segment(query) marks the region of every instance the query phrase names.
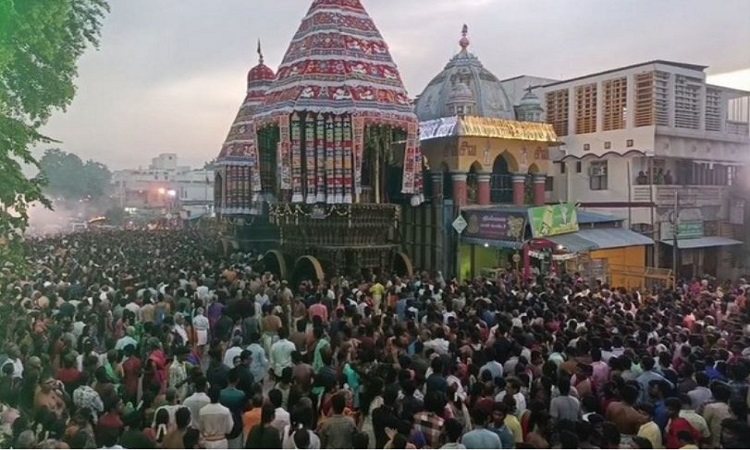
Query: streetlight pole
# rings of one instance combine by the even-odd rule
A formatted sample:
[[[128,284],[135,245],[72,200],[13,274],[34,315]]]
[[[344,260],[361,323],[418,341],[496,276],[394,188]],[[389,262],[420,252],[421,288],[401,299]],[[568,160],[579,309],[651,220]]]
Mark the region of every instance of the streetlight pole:
[[[673,224],[672,223],[673,231],[673,245],[672,252],[673,266],[672,270],[673,270],[674,288],[676,285],[678,266],[679,249],[678,246],[679,220],[679,190],[675,189],[674,195]]]

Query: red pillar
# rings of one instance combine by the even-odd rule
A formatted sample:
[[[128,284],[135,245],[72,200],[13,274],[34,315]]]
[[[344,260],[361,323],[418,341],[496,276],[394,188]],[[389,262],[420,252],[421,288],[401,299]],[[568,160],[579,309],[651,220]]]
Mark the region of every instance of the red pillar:
[[[546,190],[546,174],[538,174],[534,176],[533,180],[534,186],[534,204],[538,206],[546,204],[545,196]]]
[[[467,203],[467,173],[453,173],[452,176],[454,204],[458,207],[465,206]]]
[[[491,204],[490,186],[491,178],[491,174],[477,174],[478,196],[478,205],[487,205]]]
[[[443,199],[443,172],[430,172],[430,180],[432,184],[432,194],[433,200],[439,200]]]
[[[520,174],[515,174],[512,176],[513,190],[513,205],[525,205],[525,185],[526,175]]]

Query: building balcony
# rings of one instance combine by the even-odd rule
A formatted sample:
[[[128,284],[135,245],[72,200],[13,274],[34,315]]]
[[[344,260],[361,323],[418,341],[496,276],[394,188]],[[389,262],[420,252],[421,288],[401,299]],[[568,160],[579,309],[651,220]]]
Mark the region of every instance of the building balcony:
[[[675,201],[675,193],[679,192],[679,202],[682,207],[692,207],[713,206],[722,205],[727,199],[731,186],[703,185],[635,185],[631,187],[631,201],[635,203],[651,203],[658,207],[673,206]]]
[[[726,132],[729,134],[743,136],[750,136],[750,124],[745,122],[731,121],[726,121]]]

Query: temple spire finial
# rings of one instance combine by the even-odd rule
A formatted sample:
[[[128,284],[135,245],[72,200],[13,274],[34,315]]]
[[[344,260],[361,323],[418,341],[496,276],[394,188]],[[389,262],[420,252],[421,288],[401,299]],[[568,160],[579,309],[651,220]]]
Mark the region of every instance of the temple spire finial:
[[[468,25],[464,24],[461,32],[462,36],[461,41],[460,39],[459,44],[462,49],[462,51],[466,51],[470,44],[470,42],[467,36],[468,36]]]
[[[259,64],[264,64],[264,58],[262,50],[261,41],[262,40],[258,39],[257,54],[258,52],[259,60]]]

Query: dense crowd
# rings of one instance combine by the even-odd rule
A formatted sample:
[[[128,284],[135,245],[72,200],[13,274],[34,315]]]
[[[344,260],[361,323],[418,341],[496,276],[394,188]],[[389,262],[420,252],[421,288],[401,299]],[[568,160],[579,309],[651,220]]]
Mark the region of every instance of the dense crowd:
[[[524,280],[513,274],[461,282],[422,272],[411,278],[374,274],[292,285],[266,272],[253,254],[222,255],[216,237],[201,231],[114,231],[83,233],[28,241],[29,268],[5,264],[0,275],[0,434],[3,448],[395,448],[742,448],[750,443],[748,377],[750,373],[750,334],[744,280],[725,282],[708,278],[683,281],[674,289],[628,290],[588,283],[576,273]]]

